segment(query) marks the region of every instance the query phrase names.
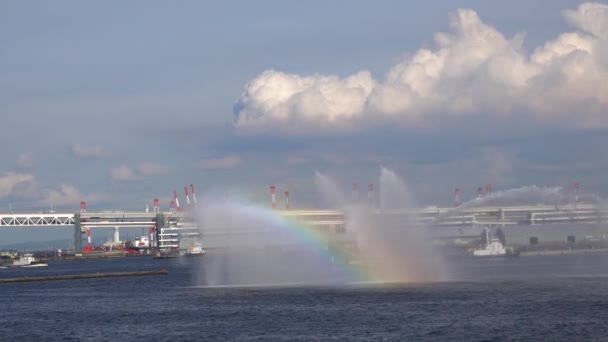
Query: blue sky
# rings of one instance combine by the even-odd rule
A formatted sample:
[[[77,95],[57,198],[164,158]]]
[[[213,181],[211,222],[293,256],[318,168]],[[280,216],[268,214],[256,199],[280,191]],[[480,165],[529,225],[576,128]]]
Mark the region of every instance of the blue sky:
[[[0,211],[57,208],[75,210],[83,199],[94,209],[142,209],[157,196],[166,208],[174,188],[182,194],[184,186],[194,182],[200,197],[231,195],[265,202],[270,183],[291,191],[294,206],[313,206],[318,195],[313,172],[330,173],[348,193],[351,181],[377,183],[380,165],[391,168],[407,181],[420,204],[450,205],[454,187],[461,186],[464,196],[472,196],[478,184],[494,183],[497,190],[532,184],[570,185],[574,179],[580,180],[585,191],[607,196],[608,88],[608,18],[606,5],[563,1],[522,1],[499,3],[483,1],[431,1],[420,3],[397,1],[268,1],[166,2],[144,1],[5,1],[0,4],[0,105],[3,131],[0,137]],[[428,75],[416,75],[416,65],[423,65]]]

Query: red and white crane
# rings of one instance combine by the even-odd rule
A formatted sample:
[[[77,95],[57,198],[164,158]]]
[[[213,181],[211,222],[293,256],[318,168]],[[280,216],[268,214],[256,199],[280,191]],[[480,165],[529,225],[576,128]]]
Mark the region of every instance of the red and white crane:
[[[174,200],[177,212],[178,211],[182,210],[181,209],[180,207],[178,195],[176,190],[174,190]]]
[[[276,209],[277,205],[276,204],[276,186],[272,185],[270,186],[271,194],[271,201],[272,209]]]
[[[573,185],[575,192],[575,203],[578,203],[580,200],[579,196],[580,190],[580,185],[581,185],[579,181],[575,181],[574,180]]]
[[[284,190],[286,191],[284,192],[286,201],[285,204],[285,209],[289,209],[289,192],[288,190]]]
[[[187,207],[189,210],[190,206],[190,200],[188,191],[188,187],[186,185],[184,188],[187,203]]]
[[[195,188],[194,188],[193,184],[190,185],[191,189],[192,195],[194,206],[197,206],[197,200],[195,192]]]
[[[454,191],[454,206],[456,207],[460,206],[461,202],[461,189],[458,187],[456,187]]]
[[[86,246],[82,248],[82,252],[83,252],[87,253],[92,251],[92,244],[90,227],[86,227],[87,241],[87,246]]]

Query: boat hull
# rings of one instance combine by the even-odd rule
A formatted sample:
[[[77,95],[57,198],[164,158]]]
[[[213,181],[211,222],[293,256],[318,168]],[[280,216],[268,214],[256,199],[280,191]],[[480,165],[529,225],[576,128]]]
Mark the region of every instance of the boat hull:
[[[29,268],[38,267],[46,267],[49,265],[45,263],[35,263],[37,264],[33,264],[21,266],[18,267],[25,267]]]
[[[203,253],[188,253],[184,254],[185,257],[192,258],[196,258],[201,257],[205,254]]]
[[[519,253],[515,252],[511,252],[511,253],[502,254],[488,255],[476,255],[470,254],[469,256],[474,259],[484,259],[503,258],[508,258],[519,257]]]

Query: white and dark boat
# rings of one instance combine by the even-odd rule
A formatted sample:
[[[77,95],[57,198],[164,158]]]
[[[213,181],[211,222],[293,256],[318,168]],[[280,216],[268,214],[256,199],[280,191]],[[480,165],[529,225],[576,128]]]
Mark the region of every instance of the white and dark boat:
[[[498,234],[495,235],[490,233],[489,229],[484,227],[481,236],[481,245],[479,248],[471,249],[468,254],[474,257],[507,257],[516,256],[519,254],[510,247],[505,246],[504,241],[504,234]],[[498,232],[502,233],[502,231]],[[502,235],[502,239],[500,238]]]
[[[150,242],[149,238],[145,235],[141,235],[143,236],[136,236],[133,242],[131,247],[137,249],[145,249],[150,248]]]
[[[13,267],[45,267],[49,265],[45,263],[37,260],[32,254],[26,253],[22,255],[21,255],[19,259],[13,261],[12,265],[9,266]]]
[[[188,248],[185,254],[185,256],[190,257],[199,257],[203,255],[204,255],[205,251],[200,243],[198,241],[193,243],[188,247]]]

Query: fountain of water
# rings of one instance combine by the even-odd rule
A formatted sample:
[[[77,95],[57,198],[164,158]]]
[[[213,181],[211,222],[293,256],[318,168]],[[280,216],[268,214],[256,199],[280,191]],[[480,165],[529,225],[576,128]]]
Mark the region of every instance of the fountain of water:
[[[434,254],[422,227],[402,213],[395,215],[385,215],[383,211],[411,209],[414,204],[404,183],[390,170],[383,168],[380,177],[380,212],[365,201],[360,204],[347,199],[329,176],[316,172],[316,180],[324,199],[335,208],[344,210],[347,222],[345,234],[318,231],[280,215],[278,211],[233,200],[207,201],[205,206],[200,208],[196,218],[208,252],[205,256],[198,284],[209,286],[294,285],[323,285],[367,281],[394,282],[429,281],[442,279],[441,261]]]
[[[322,238],[299,223],[283,218],[274,210],[230,200],[217,203],[209,203],[198,212],[197,220],[207,251],[197,283],[206,286],[245,286],[288,285],[321,285],[352,281],[353,279],[346,269],[334,264],[328,246]]]
[[[485,206],[534,205],[542,204],[547,205],[559,205],[566,204],[571,200],[570,195],[566,193],[562,187],[540,187],[532,185],[495,192],[488,195],[470,200],[462,204],[457,208],[462,209],[477,206]]]
[[[333,208],[340,208],[344,207],[347,202],[347,199],[344,194],[337,185],[337,183],[329,176],[318,171],[315,171],[315,182],[321,194],[321,200],[325,206]]]
[[[349,201],[342,201],[341,205],[346,215],[346,239],[354,242],[357,247],[353,257],[364,265],[371,280],[386,282],[406,282],[443,280],[445,274],[442,261],[431,245],[431,239],[427,236],[425,227],[408,216],[408,209],[414,209],[414,202],[405,184],[393,171],[382,167],[380,177],[380,209],[373,208],[369,203],[353,203]],[[330,177],[317,172],[317,179],[323,187],[322,193],[335,199],[339,197],[337,187]]]

